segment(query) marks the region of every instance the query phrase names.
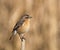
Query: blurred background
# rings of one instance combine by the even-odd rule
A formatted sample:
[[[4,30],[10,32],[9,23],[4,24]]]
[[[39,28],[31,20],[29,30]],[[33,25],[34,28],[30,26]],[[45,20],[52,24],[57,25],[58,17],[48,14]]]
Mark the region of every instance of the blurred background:
[[[21,16],[25,14],[26,13],[30,15],[31,16],[32,16],[31,22],[31,26],[29,32],[25,34],[26,38],[26,43],[25,50],[60,50],[60,0],[0,0],[0,50],[20,50],[21,46],[21,41],[18,35],[18,34],[14,36],[12,40],[9,40],[9,38],[12,34],[11,31],[12,31],[14,26]]]

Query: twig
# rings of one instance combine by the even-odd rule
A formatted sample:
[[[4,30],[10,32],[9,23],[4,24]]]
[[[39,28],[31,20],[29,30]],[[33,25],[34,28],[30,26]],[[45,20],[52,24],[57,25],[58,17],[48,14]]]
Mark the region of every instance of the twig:
[[[22,39],[21,42],[21,50],[25,50],[25,39]]]
[[[24,34],[22,34],[21,43],[21,50],[25,50],[25,41]]]

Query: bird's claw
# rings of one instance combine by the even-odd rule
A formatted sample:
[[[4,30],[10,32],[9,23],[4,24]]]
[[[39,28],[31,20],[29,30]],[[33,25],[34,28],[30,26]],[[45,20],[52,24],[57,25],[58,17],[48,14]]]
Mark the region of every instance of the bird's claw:
[[[23,33],[22,35],[21,33],[20,37],[21,41],[26,40]]]
[[[20,37],[21,41],[25,40],[25,37]]]

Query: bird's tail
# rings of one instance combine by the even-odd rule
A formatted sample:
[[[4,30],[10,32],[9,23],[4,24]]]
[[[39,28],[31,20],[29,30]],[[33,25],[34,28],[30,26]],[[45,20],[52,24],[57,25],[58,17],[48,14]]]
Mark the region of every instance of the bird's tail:
[[[12,31],[12,34],[10,38],[8,39],[11,40],[16,33],[16,31]]]
[[[12,33],[12,34],[10,38],[8,39],[11,40],[14,34],[13,30]]]
[[[11,40],[13,36],[14,35],[10,35],[12,36],[8,39]]]

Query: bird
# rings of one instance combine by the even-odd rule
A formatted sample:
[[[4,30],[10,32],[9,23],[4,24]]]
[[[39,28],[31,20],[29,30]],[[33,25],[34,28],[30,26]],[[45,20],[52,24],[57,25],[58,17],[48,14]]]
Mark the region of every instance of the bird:
[[[9,39],[9,40],[13,39],[11,38],[18,33],[19,37],[21,34],[21,37],[19,38],[24,39],[23,35],[24,37],[24,33],[27,33],[29,31],[30,27],[30,22],[32,17],[27,14],[25,14],[22,16],[21,17],[14,27],[12,31],[12,34],[10,38]]]

